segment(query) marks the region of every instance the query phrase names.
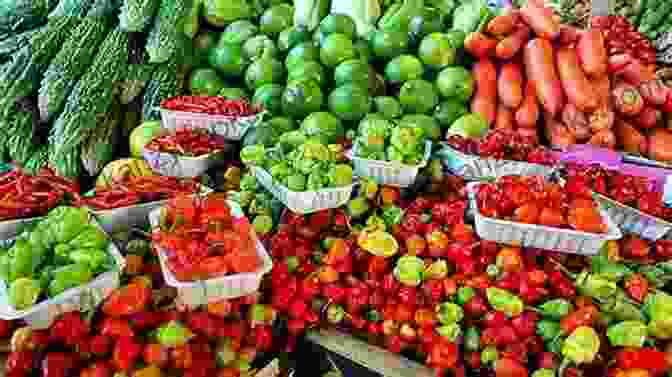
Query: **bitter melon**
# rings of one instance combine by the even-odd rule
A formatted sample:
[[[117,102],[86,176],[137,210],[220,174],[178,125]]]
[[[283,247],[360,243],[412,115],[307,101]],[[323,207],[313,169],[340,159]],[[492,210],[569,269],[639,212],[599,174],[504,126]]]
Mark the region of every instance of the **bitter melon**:
[[[33,29],[9,36],[9,37],[0,41],[0,61],[4,58],[11,57],[12,54],[17,51],[23,46],[30,42],[33,36],[43,28],[36,28],[38,29]]]
[[[80,156],[83,167],[91,176],[97,175],[108,162],[112,161],[115,155],[115,148],[119,140],[119,127],[123,113],[118,99],[115,99],[110,109],[105,114],[98,114],[97,119],[97,124],[95,128],[85,131],[84,139],[82,143]]]
[[[142,32],[149,26],[162,0],[124,0],[121,9],[119,17],[119,24],[123,30],[131,32]]]
[[[49,7],[47,0],[0,0],[0,30],[11,31],[18,31],[31,29],[44,22],[48,13]]]
[[[104,39],[110,28],[110,19],[114,9],[108,6],[111,0],[97,0],[80,24],[76,26],[62,48],[51,62],[42,79],[39,94],[39,103],[41,119],[50,120],[60,112],[68,96],[80,77],[85,73],[95,56],[96,49],[91,46],[98,46]]]
[[[180,56],[183,48],[185,36],[180,31],[182,29],[180,25],[185,14],[186,6],[186,0],[162,0],[157,16],[155,19],[147,39],[145,49],[148,54],[150,63],[163,63],[169,60],[176,55]]]
[[[86,13],[93,2],[93,0],[60,0],[57,6],[49,13],[48,17],[49,19],[58,18],[65,16],[73,16],[80,17],[86,14]]]
[[[181,89],[180,83],[180,75],[178,71],[178,66],[173,59],[171,62],[160,65],[156,70],[151,80],[148,82],[143,99],[143,121],[156,120],[160,120],[160,115],[158,108],[162,100],[179,94]]]
[[[126,105],[133,101],[137,96],[141,94],[147,83],[152,77],[152,75],[157,65],[145,64],[131,64],[129,66],[128,73],[120,84],[121,93],[120,94],[120,100],[122,104]]]
[[[48,155],[49,149],[48,145],[44,144],[39,146],[33,150],[32,154],[28,160],[23,163],[22,168],[26,171],[31,174],[35,174],[42,168],[47,166],[48,162]]]

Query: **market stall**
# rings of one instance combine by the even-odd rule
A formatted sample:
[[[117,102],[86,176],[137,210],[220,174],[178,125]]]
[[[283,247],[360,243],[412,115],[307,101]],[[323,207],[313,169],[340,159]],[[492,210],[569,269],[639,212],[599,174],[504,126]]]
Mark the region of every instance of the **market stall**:
[[[672,375],[672,140],[671,3],[649,0],[590,4],[580,1],[406,0],[402,1],[256,0],[23,0],[0,3],[0,298],[0,340],[4,340],[4,374],[10,377],[105,377],[330,375],[552,377],[556,376],[663,377]]]

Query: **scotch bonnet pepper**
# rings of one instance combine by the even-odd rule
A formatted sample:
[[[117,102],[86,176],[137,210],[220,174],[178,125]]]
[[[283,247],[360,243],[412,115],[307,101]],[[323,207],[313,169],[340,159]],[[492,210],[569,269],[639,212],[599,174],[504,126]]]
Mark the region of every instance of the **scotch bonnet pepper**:
[[[629,347],[642,347],[647,338],[647,327],[645,323],[638,321],[624,321],[617,324],[610,326],[607,331],[607,336],[612,346]]]
[[[514,317],[520,315],[524,310],[524,304],[522,299],[506,290],[495,287],[486,288],[486,296],[489,303],[495,310],[502,312],[509,317]]]

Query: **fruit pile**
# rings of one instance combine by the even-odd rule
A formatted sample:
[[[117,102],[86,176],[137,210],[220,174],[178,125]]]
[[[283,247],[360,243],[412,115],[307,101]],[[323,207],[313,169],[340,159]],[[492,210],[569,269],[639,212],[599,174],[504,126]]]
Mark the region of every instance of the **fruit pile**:
[[[652,184],[648,178],[629,175],[597,165],[589,166],[571,165],[566,168],[567,176],[567,182],[566,187],[571,190],[580,190],[587,193],[592,190],[619,202],[648,214],[668,221],[672,220],[672,209],[667,207],[663,201],[663,193],[652,189]]]
[[[192,129],[180,129],[173,134],[160,136],[153,139],[144,147],[149,150],[167,153],[177,154],[190,157],[197,157],[224,150],[228,147],[224,138],[218,135],[212,134],[204,130]]]
[[[493,183],[486,183],[478,185],[476,196],[479,211],[483,216],[530,224],[537,224],[550,227],[563,228],[592,233],[607,233],[607,226],[599,210],[599,205],[594,202],[591,192],[587,186],[561,185],[557,183],[546,182],[543,177],[537,176],[524,177],[520,176],[506,176]]]
[[[494,129],[482,138],[478,139],[465,138],[459,135],[452,135],[447,138],[447,144],[453,148],[465,154],[476,155],[485,158],[501,159],[519,161],[551,166],[555,165],[557,160],[551,151],[546,148],[541,146],[534,140],[507,129]]]
[[[233,214],[225,194],[211,194],[204,197],[194,197],[182,196],[171,199],[167,207],[162,209],[159,227],[154,230],[152,237],[160,251],[167,256],[169,268],[178,280],[183,281],[205,280],[231,274],[255,271],[260,264],[256,249],[256,240],[253,234],[251,225],[245,217],[238,217]]]

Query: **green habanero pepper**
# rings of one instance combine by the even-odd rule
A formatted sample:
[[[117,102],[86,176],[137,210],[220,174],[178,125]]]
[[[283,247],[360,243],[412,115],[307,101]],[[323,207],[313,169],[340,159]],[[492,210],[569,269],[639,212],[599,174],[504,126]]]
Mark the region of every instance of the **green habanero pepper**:
[[[496,347],[494,346],[486,346],[481,352],[481,362],[486,365],[489,365],[494,363],[499,357],[498,351]]]
[[[86,224],[80,228],[81,232],[68,242],[65,245],[71,248],[71,250],[80,249],[106,249],[109,243],[107,236],[102,229],[93,224]]]
[[[545,302],[538,307],[539,312],[545,317],[550,318],[555,320],[559,320],[566,316],[574,310],[572,303],[565,299],[560,298],[558,299],[553,299]]]
[[[582,295],[591,297],[600,300],[606,300],[613,296],[618,291],[618,287],[616,283],[612,281],[590,274],[584,271],[585,272],[580,273],[576,280],[576,285],[578,292]]]
[[[449,266],[445,260],[439,260],[434,262],[427,266],[422,277],[428,280],[433,279],[443,279],[447,277],[449,272]]]
[[[475,290],[471,287],[460,287],[459,289],[458,287],[456,301],[459,305],[464,305],[470,301],[475,295],[476,294]]]
[[[475,352],[480,349],[480,333],[477,327],[471,326],[466,329],[464,336],[464,346],[467,351]]]
[[[505,290],[494,287],[486,288],[486,295],[489,303],[495,310],[503,312],[509,317],[515,317],[523,312],[525,307],[523,301],[517,296]]]
[[[89,282],[93,277],[93,273],[89,267],[85,265],[75,264],[71,264],[57,269],[53,271],[52,279],[49,284],[48,291],[49,297],[54,297],[68,289],[76,287]]]
[[[13,257],[11,261],[10,276],[10,282],[22,277],[31,277],[35,271],[37,267],[41,264],[44,257],[44,253],[36,253],[36,251],[27,240],[21,238],[16,240],[15,245],[9,250]]]
[[[538,369],[530,376],[533,377],[555,377],[555,371],[551,369]]]
[[[8,295],[9,302],[15,309],[20,310],[28,309],[36,303],[42,291],[39,280],[27,278],[18,278],[11,283]]]
[[[183,346],[188,343],[190,339],[194,337],[194,333],[188,328],[178,321],[170,321],[159,328],[156,333],[156,338],[159,344],[165,347],[178,347]]]
[[[459,322],[463,319],[464,315],[463,309],[459,305],[449,302],[444,302],[444,303],[437,305],[436,308],[437,317],[442,324],[450,324]]]
[[[108,259],[108,255],[104,250],[98,249],[83,248],[72,251],[69,256],[70,260],[74,263],[86,265],[93,271],[100,271],[104,269],[105,263]]]
[[[642,347],[647,338],[647,326],[645,323],[638,321],[624,321],[617,324],[610,326],[607,331],[607,336],[611,344],[612,345],[618,347]]]
[[[455,341],[461,334],[461,328],[459,324],[455,323],[450,324],[441,326],[436,329],[437,333],[441,336],[447,339],[451,342],[455,342]]]
[[[57,244],[68,243],[76,237],[81,236],[86,229],[91,226],[90,221],[91,214],[86,208],[63,207],[59,207],[52,211],[60,210],[57,214],[60,220],[52,224],[52,228],[51,230],[55,236],[54,243]],[[52,213],[50,211],[48,217],[50,217]]]
[[[550,341],[554,339],[560,335],[562,330],[561,331],[561,326],[559,322],[554,321],[550,320],[542,320],[536,323],[536,331],[538,335],[542,337],[546,341]]]
[[[577,365],[591,363],[593,362],[600,348],[600,340],[598,334],[592,327],[584,326],[580,326],[574,330],[564,342],[562,348],[561,352],[564,359],[561,366],[561,370],[563,370],[571,363]],[[560,373],[559,375],[564,375],[564,373]]]

